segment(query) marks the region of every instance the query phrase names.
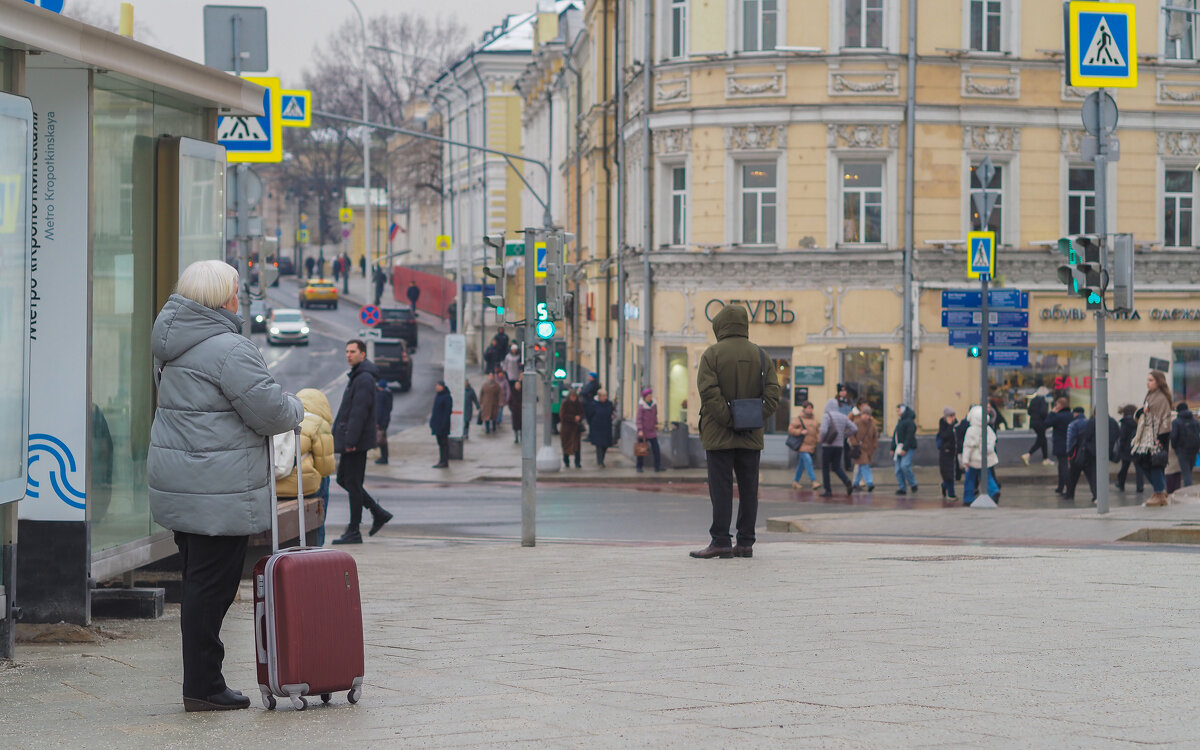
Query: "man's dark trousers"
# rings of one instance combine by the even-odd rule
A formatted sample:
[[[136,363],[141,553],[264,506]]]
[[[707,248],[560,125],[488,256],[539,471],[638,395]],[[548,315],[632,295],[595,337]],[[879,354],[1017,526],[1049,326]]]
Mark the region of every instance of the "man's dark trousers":
[[[707,451],[707,472],[710,495],[713,508],[713,523],[710,529],[712,545],[716,547],[731,547],[730,525],[732,520],[733,480],[736,476],[739,498],[739,505],[737,517],[737,545],[747,547],[752,546],[755,540],[755,527],[757,515],[760,450],[740,448]]]
[[[439,464],[444,465],[448,464],[449,456],[449,435],[435,435],[439,450]]]
[[[1069,462],[1066,454],[1055,454],[1057,470],[1057,485],[1056,492],[1062,493],[1066,491],[1069,479]]]
[[[1091,497],[1096,498],[1095,460],[1093,456],[1092,460],[1070,462],[1066,487],[1065,486],[1064,497],[1073,498],[1079,479],[1081,475],[1085,476],[1091,491]]]
[[[227,687],[221,671],[225,651],[220,635],[223,620],[238,591],[248,540],[248,536],[209,536],[176,531],[173,535],[181,557],[182,580],[181,623],[184,674],[182,693],[184,697],[203,699],[223,692]]]
[[[342,452],[338,465],[337,474],[337,483],[349,494],[350,518],[348,530],[358,531],[361,523],[363,508],[366,507],[374,516],[384,512],[382,508],[364,489],[364,483],[367,455],[366,451]]]

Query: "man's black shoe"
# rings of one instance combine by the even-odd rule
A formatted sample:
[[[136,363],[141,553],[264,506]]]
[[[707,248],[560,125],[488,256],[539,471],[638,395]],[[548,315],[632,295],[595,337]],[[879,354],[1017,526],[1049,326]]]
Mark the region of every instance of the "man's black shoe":
[[[388,460],[380,458],[375,460],[374,463],[378,465],[385,465],[389,463]]]
[[[443,468],[449,468],[449,467],[448,463],[439,463],[434,465],[430,468],[436,468],[434,469]]]
[[[896,490],[895,495],[902,496],[907,495],[907,493],[905,489],[901,488],[901,489]]]
[[[753,556],[753,547],[748,545],[745,546],[741,545],[735,545],[733,548],[733,557],[752,558]]]
[[[824,498],[830,498],[833,496],[831,491],[827,491],[822,493],[819,497]]]
[[[384,510],[382,513],[373,516],[373,522],[368,534],[370,536],[374,536],[386,524],[393,518],[393,514]]]
[[[347,532],[330,542],[335,545],[350,544],[359,544],[364,543],[360,531],[356,531],[352,532]]]
[[[728,559],[734,557],[734,549],[730,547],[718,547],[711,544],[703,549],[690,552],[689,554],[692,558],[703,559],[711,559],[715,558]]]
[[[205,698],[190,698],[185,696],[183,700],[186,712],[239,710],[248,708],[250,704],[250,699],[239,692],[226,688],[224,692]]]

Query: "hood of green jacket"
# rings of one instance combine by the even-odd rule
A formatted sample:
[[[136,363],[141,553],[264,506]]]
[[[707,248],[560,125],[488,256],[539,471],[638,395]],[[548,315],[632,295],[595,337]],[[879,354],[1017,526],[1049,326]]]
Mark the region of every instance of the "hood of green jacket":
[[[712,327],[718,341],[734,336],[748,338],[749,327],[749,317],[746,309],[739,305],[726,305],[712,320]]]

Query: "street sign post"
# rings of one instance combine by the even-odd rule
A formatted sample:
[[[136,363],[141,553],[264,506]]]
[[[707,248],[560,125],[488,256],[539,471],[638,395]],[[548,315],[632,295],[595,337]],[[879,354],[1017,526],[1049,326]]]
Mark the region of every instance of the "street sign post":
[[[967,244],[968,252],[968,278],[976,279],[984,275],[991,277],[995,275],[995,233],[990,231],[968,232]]]
[[[1075,87],[1116,87],[1133,88],[1137,86],[1137,55],[1135,5],[1131,3],[1119,3],[1072,1],[1065,4],[1066,56],[1068,84]]]
[[[995,330],[989,329],[988,336],[988,346],[996,346],[1004,348],[1028,348],[1028,331],[1022,330]],[[982,331],[975,329],[949,329],[949,342],[952,347],[959,347],[982,346]]]
[[[380,322],[381,316],[380,308],[374,305],[364,305],[360,310],[360,319],[363,325],[374,327]]]
[[[282,126],[280,116],[280,82],[278,78],[268,77],[246,77],[246,80],[264,87],[262,116],[222,116],[218,118],[217,137],[219,144],[225,147],[228,163],[277,163],[282,161]]]
[[[1029,363],[1028,349],[988,349],[987,362],[988,366],[1016,368],[1019,367],[1028,367]]]
[[[1028,293],[1014,288],[1003,288],[1001,289],[990,289],[988,293],[989,308],[1023,310],[1028,309],[1029,299]],[[977,290],[942,290],[942,308],[977,309],[981,307],[981,292]]]
[[[311,103],[312,95],[310,90],[281,90],[280,120],[284,127],[310,127],[312,114]]]
[[[945,328],[982,328],[985,313],[981,310],[973,310],[943,309],[941,313],[941,325]],[[1010,310],[990,310],[986,313],[988,326],[998,329],[1024,329],[1028,328],[1029,315],[1028,311]]]

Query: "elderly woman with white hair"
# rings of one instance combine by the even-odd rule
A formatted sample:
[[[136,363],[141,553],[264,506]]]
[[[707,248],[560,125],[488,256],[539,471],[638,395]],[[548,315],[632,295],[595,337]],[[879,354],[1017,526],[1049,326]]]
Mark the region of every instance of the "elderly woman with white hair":
[[[158,397],[147,461],[150,506],[156,522],[173,531],[182,563],[182,603],[183,699],[186,712],[248,708],[249,699],[227,686],[221,672],[224,648],[219,636],[222,621],[237,593],[249,535],[269,529],[272,508],[268,452],[270,436],[295,429],[304,417],[303,404],[273,380],[257,347],[240,333],[237,271],[222,261],[210,260],[189,264],[155,321],[151,335]]]

